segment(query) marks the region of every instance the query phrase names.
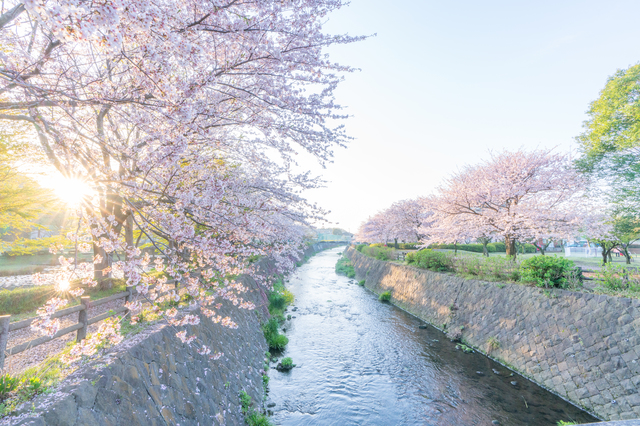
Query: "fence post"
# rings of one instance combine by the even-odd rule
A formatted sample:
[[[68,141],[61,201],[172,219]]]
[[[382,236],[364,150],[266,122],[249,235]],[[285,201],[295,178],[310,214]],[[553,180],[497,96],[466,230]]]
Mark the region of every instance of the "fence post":
[[[124,299],[125,305],[131,301],[133,294],[133,286],[128,286],[127,285],[126,290],[128,293],[128,294]],[[131,310],[127,309],[124,312],[124,316],[125,316],[129,315],[130,311]]]
[[[82,296],[81,299],[81,303],[85,308],[79,311],[78,322],[80,324],[82,324],[82,328],[77,330],[77,334],[76,341],[79,342],[86,338],[88,323],[88,310],[90,302],[90,296]]]
[[[6,350],[9,334],[10,319],[11,315],[2,315],[0,318],[0,371],[3,371],[4,365]]]

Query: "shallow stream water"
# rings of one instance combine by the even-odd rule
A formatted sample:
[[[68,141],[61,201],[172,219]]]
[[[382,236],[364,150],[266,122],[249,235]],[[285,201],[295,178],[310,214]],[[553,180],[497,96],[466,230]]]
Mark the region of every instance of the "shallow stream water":
[[[419,328],[424,322],[392,305],[378,301],[377,296],[352,280],[335,274],[335,264],[345,247],[320,252],[299,269],[286,285],[295,295],[295,304],[286,311],[293,318],[284,325],[289,343],[284,353],[277,358],[291,357],[297,368],[285,373],[271,368],[267,405],[273,413],[272,421],[278,425],[431,425],[437,426],[510,425],[555,426],[559,420],[592,423],[595,418],[479,353],[463,353],[438,330],[430,326],[425,329]]]

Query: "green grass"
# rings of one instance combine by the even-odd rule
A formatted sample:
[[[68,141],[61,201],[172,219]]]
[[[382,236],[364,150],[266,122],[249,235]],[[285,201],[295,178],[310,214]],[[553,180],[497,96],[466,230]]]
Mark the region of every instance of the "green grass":
[[[345,275],[349,278],[355,278],[355,271],[352,263],[346,258],[342,257],[337,261],[335,269],[336,273],[340,274]]]
[[[0,396],[0,417],[10,414],[20,405],[26,401],[41,393],[47,393],[74,369],[61,361],[62,357],[68,353],[76,342],[72,342],[67,345],[63,351],[48,358],[44,361],[36,366],[27,369],[18,375],[14,377],[18,384],[16,388],[9,395]]]
[[[365,286],[365,280],[361,280],[357,283],[361,286]]]
[[[37,255],[13,256],[0,256],[0,276],[25,275],[43,271],[45,267],[59,265],[58,259],[59,255],[47,254],[35,254]],[[83,254],[79,256],[79,259],[90,261],[91,257],[90,255]],[[70,256],[70,254],[65,254],[65,256]]]
[[[13,290],[0,290],[0,310],[3,314],[12,316],[11,321],[14,322],[23,319],[35,316],[37,309],[44,305],[47,301],[53,297],[59,297],[68,299],[69,303],[66,307],[70,307],[79,304],[80,300],[66,293],[63,294],[56,292],[53,286],[40,286],[36,287],[17,288]],[[85,288],[85,294],[82,296],[90,296],[92,301],[115,294],[119,292],[125,291],[126,287],[123,280],[114,280],[113,287],[107,290],[101,290],[97,287],[89,288]]]
[[[282,359],[281,363],[282,367],[287,368],[293,368],[294,366],[292,359],[293,358],[287,357],[286,357]]]
[[[391,300],[391,294],[389,291],[385,291],[379,295],[379,300],[385,302],[387,302]]]
[[[564,256],[564,252],[546,252],[544,256],[551,256],[556,255],[559,257],[564,257],[574,262],[575,265],[588,269],[598,268],[602,266],[602,256],[592,257],[584,257],[572,256],[568,257]],[[483,257],[482,253],[469,252],[458,250],[458,257],[462,256]],[[537,253],[531,253],[521,254],[517,253],[517,259],[522,260],[534,257],[540,255]],[[612,263],[626,265],[626,261],[624,257],[616,257],[612,257]],[[633,257],[630,267],[640,268],[640,262],[637,258]],[[498,257],[506,258],[507,257],[505,253],[491,253],[489,258]],[[444,249],[437,249],[437,251],[451,253],[453,254],[454,250]]]

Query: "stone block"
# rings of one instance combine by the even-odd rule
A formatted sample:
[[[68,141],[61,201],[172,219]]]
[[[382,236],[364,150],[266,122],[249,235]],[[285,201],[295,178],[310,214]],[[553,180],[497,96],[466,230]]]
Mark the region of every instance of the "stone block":
[[[43,418],[47,426],[72,426],[76,425],[78,409],[73,395],[67,395],[59,400],[51,409],[44,413]]]

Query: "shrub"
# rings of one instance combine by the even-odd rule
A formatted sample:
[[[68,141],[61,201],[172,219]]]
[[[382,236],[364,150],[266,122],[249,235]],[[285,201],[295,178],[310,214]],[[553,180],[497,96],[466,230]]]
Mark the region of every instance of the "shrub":
[[[294,365],[292,361],[292,358],[288,357],[286,357],[282,359],[281,362],[282,367],[290,369],[291,367],[292,369]]]
[[[611,263],[607,263],[596,273],[596,277],[601,280],[606,288],[612,290],[621,290],[629,288],[633,288],[634,289],[640,286],[640,276],[634,276],[633,271],[627,270],[624,266]]]
[[[489,243],[487,246],[489,250],[489,252],[495,252],[499,253],[506,252],[506,247],[505,243],[501,242],[495,242],[493,243]]]
[[[570,260],[561,257],[553,256],[540,256],[532,257],[523,261],[520,266],[521,281],[526,282],[532,282],[541,287],[562,287],[565,285],[567,276],[575,267],[574,263]]]
[[[434,248],[440,249],[455,250],[455,249],[463,251],[467,251],[481,253],[483,252],[483,248],[482,244],[458,244],[456,245],[452,244],[440,244],[436,245],[433,245],[429,248],[436,249]],[[495,248],[487,246],[488,252],[495,252]]]
[[[361,280],[357,283],[361,286],[364,286],[365,284],[365,280]]]
[[[356,246],[356,250],[360,252],[362,252],[362,251],[365,247],[369,247],[368,246],[367,244],[360,244]]]
[[[421,268],[435,271],[444,272],[453,271],[453,264],[452,257],[445,253],[433,251],[430,248],[416,252],[408,253],[406,258],[408,264]]]
[[[379,300],[385,302],[386,302],[390,301],[391,297],[391,293],[389,291],[385,291],[379,295]]]
[[[335,269],[336,273],[340,274],[345,275],[349,278],[354,278],[355,276],[355,271],[351,262],[346,258],[342,257],[337,261]]]
[[[420,243],[399,243],[398,246],[399,249],[410,250],[418,249],[417,248],[419,244]]]

